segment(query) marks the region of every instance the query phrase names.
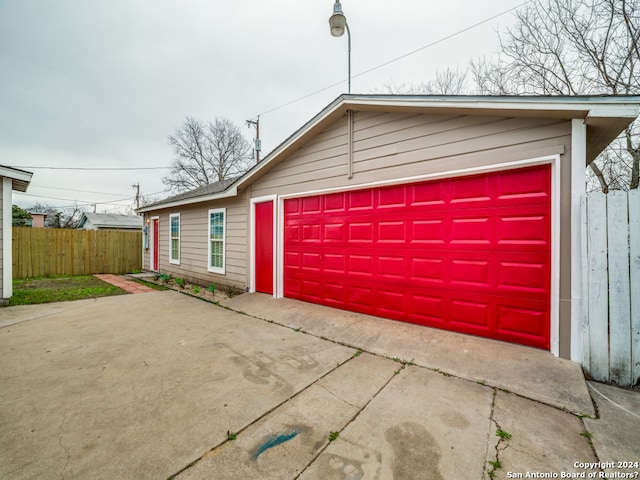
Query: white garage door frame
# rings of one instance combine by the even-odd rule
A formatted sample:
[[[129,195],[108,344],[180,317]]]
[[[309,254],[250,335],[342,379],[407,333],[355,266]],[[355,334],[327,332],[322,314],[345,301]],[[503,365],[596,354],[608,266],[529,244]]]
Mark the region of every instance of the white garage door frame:
[[[561,167],[560,154],[543,156],[516,161],[499,163],[434,173],[375,182],[357,184],[341,187],[304,191],[278,196],[277,208],[276,277],[276,283],[274,287],[274,296],[279,299],[284,297],[284,203],[287,199],[304,197],[387,186],[458,177],[484,173],[489,173],[546,164],[551,164],[551,216],[551,268],[550,329],[550,351],[555,356],[559,356],[559,309],[560,299],[559,295],[560,265],[559,251],[560,245],[560,189]]]

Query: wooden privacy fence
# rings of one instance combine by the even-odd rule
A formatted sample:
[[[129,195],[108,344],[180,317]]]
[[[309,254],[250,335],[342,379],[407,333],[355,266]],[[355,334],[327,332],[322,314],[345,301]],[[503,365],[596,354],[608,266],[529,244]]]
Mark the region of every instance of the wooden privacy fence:
[[[13,278],[24,278],[38,276],[69,275],[84,275],[104,273],[121,274],[141,270],[142,233],[138,232],[95,230],[83,230],[13,227]]]
[[[624,386],[632,386],[640,383],[640,190],[634,190],[629,192],[615,191],[607,195],[599,193],[590,194],[586,200],[585,241],[583,245],[584,269],[583,273],[584,287],[584,367],[587,373],[596,380],[609,381]]]

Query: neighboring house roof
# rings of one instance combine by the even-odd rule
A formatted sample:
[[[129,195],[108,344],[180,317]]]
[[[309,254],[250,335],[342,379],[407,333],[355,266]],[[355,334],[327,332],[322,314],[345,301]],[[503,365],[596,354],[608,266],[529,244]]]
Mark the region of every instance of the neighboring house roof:
[[[26,192],[28,186],[34,173],[12,167],[0,165],[0,177],[7,177],[12,179],[12,189],[19,192]]]
[[[345,115],[347,111],[379,111],[420,114],[448,114],[517,117],[557,118],[561,120],[582,120],[587,126],[586,158],[588,163],[592,162],[616,137],[626,127],[638,116],[640,96],[466,96],[426,95],[360,95],[346,94],[340,96],[280,144],[263,160],[237,179],[213,184],[195,190],[148,205],[137,210],[142,212],[208,201],[237,195],[238,191],[249,186],[316,135]]]
[[[134,215],[105,214],[95,213],[83,213],[78,226],[79,229],[83,228],[87,222],[97,228],[124,229],[141,229],[143,225],[143,221],[141,217]]]

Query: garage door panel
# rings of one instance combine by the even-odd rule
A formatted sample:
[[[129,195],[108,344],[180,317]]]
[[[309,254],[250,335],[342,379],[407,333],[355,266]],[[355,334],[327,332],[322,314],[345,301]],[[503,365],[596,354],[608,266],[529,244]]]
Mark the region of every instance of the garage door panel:
[[[521,170],[341,193],[285,201],[285,253],[284,258],[285,296],[410,322],[517,342],[549,349],[551,250],[550,166],[546,165]]]
[[[421,244],[440,245],[441,246],[446,244],[445,229],[445,224],[443,218],[434,218],[436,219],[422,220],[409,220],[410,225],[409,229],[410,235],[408,239],[409,243],[418,245]]]
[[[445,319],[448,315],[445,309],[446,308],[445,299],[441,297],[429,295],[422,293],[410,293],[409,310],[409,319],[414,323],[440,328],[445,326]]]
[[[490,265],[488,261],[480,260],[455,259],[450,262],[451,268],[451,282],[453,285],[468,286],[470,285],[477,286],[484,288],[490,288],[491,286],[489,277]]]
[[[457,299],[450,300],[450,323],[467,332],[471,331],[476,332],[489,332],[489,319],[490,303],[483,301],[477,301]]]

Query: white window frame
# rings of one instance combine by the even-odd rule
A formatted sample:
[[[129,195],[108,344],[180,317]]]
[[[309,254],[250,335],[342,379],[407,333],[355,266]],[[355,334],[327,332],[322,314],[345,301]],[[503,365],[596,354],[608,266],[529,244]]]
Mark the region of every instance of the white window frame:
[[[181,222],[180,213],[169,214],[169,263],[171,264],[180,265],[181,239]],[[178,234],[177,238],[178,242],[177,254],[177,258],[173,258],[173,249],[172,247],[174,238],[172,235],[172,223],[174,218],[177,218],[178,222]]]
[[[226,274],[226,239],[227,227],[226,229],[227,219],[226,208],[217,208],[208,210],[207,231],[207,247],[208,252],[207,259],[207,268],[209,272],[220,274]],[[223,213],[224,218],[223,221],[222,250],[222,267],[215,267],[211,265],[211,260],[212,248],[211,250],[212,241],[210,237],[211,227],[211,216],[216,213]]]

